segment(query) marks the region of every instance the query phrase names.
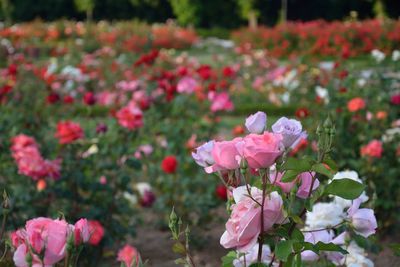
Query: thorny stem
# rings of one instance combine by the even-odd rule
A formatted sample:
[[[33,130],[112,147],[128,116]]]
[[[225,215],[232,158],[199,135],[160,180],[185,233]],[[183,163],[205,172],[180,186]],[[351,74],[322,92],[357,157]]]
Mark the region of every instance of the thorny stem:
[[[262,206],[262,204],[254,198],[252,196],[248,181],[249,180],[245,177],[247,177],[247,173],[243,174],[242,174],[244,179],[245,185],[250,199],[252,200],[260,206]]]
[[[8,217],[7,212],[5,212],[3,213],[3,217],[0,233],[0,245],[2,242],[3,237],[5,229],[5,228],[7,217]]]
[[[276,256],[274,253],[270,262],[269,267],[272,267],[275,260],[275,256]]]
[[[269,172],[269,168],[268,171],[264,174],[262,176],[262,193],[261,212],[261,227],[259,237],[259,242],[258,253],[257,262],[260,262],[261,264],[262,256],[262,250],[264,242],[264,234],[263,236],[264,228],[264,207],[266,195],[267,181],[267,172]]]
[[[67,251],[64,263],[64,267],[69,267],[69,263],[70,255]]]
[[[324,150],[318,152],[318,163],[319,163],[323,162],[324,158],[327,153],[327,151],[325,147]],[[310,173],[312,176],[312,183],[311,183],[308,195],[308,197],[309,199],[312,193],[312,189],[313,189],[316,178],[316,175],[312,175],[311,171]],[[297,224],[297,223],[293,221],[288,231],[289,238],[292,234]],[[304,216],[307,210],[305,206],[298,217],[302,218]],[[279,266],[283,266],[283,262],[281,261],[279,265]]]
[[[74,267],[77,267],[78,265],[79,258],[82,251],[82,247],[80,248],[79,249],[79,250],[76,256],[74,263]]]

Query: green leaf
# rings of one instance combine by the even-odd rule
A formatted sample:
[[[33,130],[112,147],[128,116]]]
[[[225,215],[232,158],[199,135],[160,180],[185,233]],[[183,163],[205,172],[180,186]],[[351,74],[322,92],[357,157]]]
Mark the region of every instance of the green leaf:
[[[295,265],[296,267],[300,267],[302,266],[301,253],[297,253],[299,254],[296,254],[295,261]]]
[[[324,194],[327,195],[332,194],[330,195],[335,195],[341,197],[345,199],[351,200],[355,199],[361,195],[365,188],[365,185],[362,184],[350,179],[346,178],[342,179],[333,180],[330,184],[328,184],[325,188]]]
[[[223,256],[221,260],[222,260],[222,267],[233,267],[233,262],[237,257],[237,255],[235,251],[230,251],[227,255]]]
[[[292,252],[293,248],[293,244],[291,240],[283,240],[285,241],[280,241],[276,246],[275,251],[276,258],[282,261],[286,261],[288,257]]]
[[[303,171],[291,170],[287,170],[286,172],[285,170],[283,177],[282,175],[281,181],[285,183],[291,182],[296,179],[296,177]]]
[[[293,249],[295,253],[300,253],[302,251],[303,247],[302,242],[297,242],[293,243]]]
[[[263,263],[254,263],[249,266],[250,267],[267,267],[269,266]]]
[[[303,220],[297,215],[292,215],[291,217],[293,221],[297,224],[303,224]]]
[[[286,262],[284,262],[283,267],[293,267],[294,263],[294,255],[292,254],[290,254]]]
[[[288,158],[281,168],[283,170],[294,170],[300,172],[304,172],[310,170],[311,166],[312,168],[312,163],[310,159],[302,159]]]
[[[338,167],[336,163],[337,162],[334,162],[331,158],[327,157],[326,159],[325,157],[324,163],[328,165],[331,169],[333,172],[337,172],[338,171]]]
[[[288,239],[289,237],[288,231],[287,229],[283,227],[280,227],[275,230],[275,231],[278,236]]]
[[[303,251],[307,251],[308,250],[312,251],[317,254],[319,254],[319,250],[318,248],[314,246],[314,244],[308,242],[304,242],[302,243],[303,247]]]
[[[314,247],[318,248],[318,250],[323,251],[334,251],[339,252],[343,254],[348,254],[348,252],[340,246],[332,243],[324,243],[319,241],[319,242],[314,245]]]
[[[126,160],[127,165],[136,170],[141,170],[142,165],[140,161],[136,159],[131,157]]]
[[[326,176],[331,179],[333,176],[333,175],[332,171],[327,168],[324,164],[320,163],[316,164],[314,164],[311,169],[311,170],[323,175]]]
[[[292,238],[297,241],[302,242],[304,241],[304,236],[302,232],[297,228],[294,228],[293,232],[292,233]]]

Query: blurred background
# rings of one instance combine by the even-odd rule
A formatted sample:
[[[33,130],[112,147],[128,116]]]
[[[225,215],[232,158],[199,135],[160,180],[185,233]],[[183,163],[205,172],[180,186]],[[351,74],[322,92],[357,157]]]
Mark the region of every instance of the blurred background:
[[[328,21],[345,19],[350,16],[351,11],[356,11],[358,19],[365,19],[384,16],[397,19],[400,15],[400,0],[306,0],[179,0],[39,0],[35,1],[27,0],[1,0],[2,8],[0,14],[0,20],[4,19],[10,22],[19,22],[40,19],[47,21],[62,19],[82,20],[86,18],[97,20],[118,20],[137,19],[148,23],[163,22],[171,18],[175,19],[183,26],[191,25],[198,28],[226,28],[230,29],[244,26],[250,21],[256,21],[261,24],[271,26],[283,20],[304,21],[323,19]]]

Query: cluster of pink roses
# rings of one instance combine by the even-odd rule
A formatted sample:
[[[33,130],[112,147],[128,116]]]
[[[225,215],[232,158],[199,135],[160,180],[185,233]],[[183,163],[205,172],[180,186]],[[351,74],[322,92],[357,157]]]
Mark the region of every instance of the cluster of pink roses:
[[[245,124],[247,129],[250,133],[244,137],[237,137],[230,141],[210,141],[197,148],[192,155],[197,164],[203,167],[207,173],[217,173],[226,185],[230,198],[234,203],[231,207],[231,213],[226,225],[226,230],[221,237],[220,242],[224,248],[235,248],[247,264],[259,262],[274,264],[275,258],[267,245],[263,252],[263,239],[267,233],[273,237],[278,225],[288,225],[292,223],[289,218],[284,201],[295,196],[300,200],[310,198],[315,190],[320,186],[320,182],[316,177],[316,170],[311,167],[295,173],[293,178],[285,183],[283,178],[289,170],[282,167],[286,163],[291,149],[296,147],[299,140],[303,140],[308,136],[303,132],[301,122],[283,117],[273,124],[271,132],[266,130],[267,115],[261,111],[248,117]],[[318,203],[314,205],[312,211],[307,212],[305,208],[298,219],[306,214],[306,220],[303,229],[299,229],[306,242],[316,246],[318,242],[331,243],[345,249],[349,244],[350,236],[353,232],[364,237],[368,237],[376,232],[377,222],[373,210],[359,206],[369,198],[364,193],[352,201],[336,196],[332,203]],[[301,253],[301,260],[306,261],[314,261],[323,256],[337,265],[347,264],[345,256],[339,250],[319,254],[305,248]],[[262,180],[262,190],[249,184],[255,182],[248,175],[248,170]],[[334,176],[332,181],[345,178],[351,176],[352,172],[342,172]],[[234,262],[236,266],[246,266],[240,257]],[[346,223],[346,231],[341,233],[337,228]],[[357,183],[362,181],[358,177],[350,178]],[[329,167],[322,164],[323,172],[328,171]],[[292,224],[292,229],[288,232],[289,236],[295,228],[297,224]],[[256,249],[258,242],[258,260],[254,256]]]
[[[312,182],[312,173],[302,173],[293,181],[289,183],[280,182],[283,174],[273,169],[276,162],[280,157],[306,135],[302,130],[301,122],[283,117],[272,126],[272,132],[266,131],[267,116],[262,111],[248,117],[245,124],[250,133],[244,137],[238,137],[230,141],[210,141],[197,148],[192,155],[195,161],[209,173],[218,172],[223,176],[228,173],[234,176],[239,176],[238,169],[249,167],[255,174],[262,169],[270,169],[269,179],[271,184],[281,187],[284,192],[288,193],[298,183],[297,197],[306,198],[310,196],[310,188],[313,183],[311,191],[319,187],[318,179]],[[227,248],[236,247],[239,251],[247,252],[254,246],[260,233],[261,213],[264,217],[264,232],[272,229],[273,225],[283,223],[283,200],[277,192],[273,192],[267,195],[262,210],[255,202],[261,203],[262,197],[262,191],[254,186],[249,189],[247,185],[234,188],[231,193],[236,203],[232,207],[231,217],[226,224],[226,230],[221,239],[221,244]]]
[[[26,222],[25,228],[17,230],[11,234],[11,239],[13,247],[16,249],[13,258],[14,262],[17,267],[25,267],[32,266],[36,267],[43,266],[51,266],[63,260],[67,254],[68,246],[78,246],[89,241],[90,237],[90,230],[88,222],[86,219],[80,219],[73,225],[69,224],[64,220],[39,217]]]
[[[205,167],[206,172],[209,173],[220,171],[226,171],[239,169],[243,158],[250,168],[254,170],[268,168],[272,166],[276,161],[286,150],[296,145],[299,139],[305,137],[305,132],[303,132],[301,123],[293,119],[288,119],[284,117],[278,120],[272,127],[272,132],[265,131],[266,121],[266,113],[259,112],[246,119],[246,126],[250,134],[244,137],[238,137],[230,141],[211,141],[197,148],[195,153],[191,155],[200,166]]]
[[[76,248],[86,243],[97,246],[104,236],[104,230],[101,224],[95,220],[88,220],[83,218],[77,221],[74,225],[70,224],[63,219],[54,219],[42,217],[38,217],[27,221],[25,227],[11,233],[11,243],[14,249],[13,261],[16,267],[40,267],[44,266],[49,267],[54,265],[62,261],[67,257],[71,257]],[[126,244],[122,249],[119,250],[117,260],[123,263],[127,267],[137,267],[141,262],[140,256],[136,248]]]
[[[34,138],[28,136],[23,134],[21,134],[12,138],[11,142],[12,144],[11,146],[12,156],[16,162],[18,167],[19,173],[30,177],[34,179],[35,181],[40,179],[49,177],[50,178],[57,179],[60,177],[61,159],[51,160],[47,160],[43,158],[40,152],[39,147]]]

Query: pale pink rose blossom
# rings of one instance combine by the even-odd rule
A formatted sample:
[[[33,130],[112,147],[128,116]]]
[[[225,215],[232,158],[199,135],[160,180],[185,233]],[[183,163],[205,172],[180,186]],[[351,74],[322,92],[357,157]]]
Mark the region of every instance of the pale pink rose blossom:
[[[123,248],[118,251],[118,256],[117,260],[124,263],[124,267],[134,267],[139,266],[139,262],[140,257],[138,252],[137,249],[129,245],[125,245]]]
[[[305,199],[309,197],[310,195],[310,191],[313,177],[315,174],[316,173],[302,172],[297,178],[300,182],[301,183],[296,194],[299,198]],[[312,191],[316,190],[319,186],[320,183],[318,179],[315,179],[313,186],[311,191]]]
[[[189,76],[186,76],[179,80],[178,84],[177,85],[177,92],[182,93],[190,94],[194,93],[198,85],[197,81],[193,78]]]
[[[283,138],[282,135],[268,132],[264,132],[263,134],[250,134],[244,138],[244,150],[243,148],[244,157],[248,164],[248,166],[254,169],[267,168],[273,165],[278,157],[282,155],[284,148],[282,142]]]
[[[88,242],[90,237],[89,227],[87,219],[82,218],[75,223],[74,228],[74,241],[75,245],[80,245],[80,244]]]
[[[116,118],[117,118],[120,125],[130,130],[134,130],[142,127],[143,125],[143,114],[142,112],[139,108],[130,106],[125,106],[116,113]]]
[[[256,113],[251,115],[246,119],[245,124],[246,127],[250,133],[259,134],[263,133],[265,128],[266,128],[267,119],[267,115],[263,112],[259,111]]]
[[[223,247],[227,248],[231,248],[235,247],[239,252],[248,252],[257,242],[258,237],[261,230],[261,207],[257,204],[247,195],[247,191],[244,185],[233,190],[233,196],[236,204],[232,205],[232,213],[226,225],[226,230],[222,236],[220,242]],[[281,196],[276,192],[272,192],[270,195],[266,196],[264,207],[264,231],[270,230],[275,223],[281,223],[283,220],[282,206],[283,202]],[[252,197],[258,201],[262,201],[262,191],[254,187],[250,187]]]
[[[375,233],[377,228],[377,222],[376,218],[372,209],[363,208],[359,208],[362,202],[362,198],[358,198],[354,200],[353,199],[353,203],[351,207],[347,210],[352,225],[356,233],[357,233],[365,237],[367,237]]]
[[[213,146],[211,154],[214,162],[214,164],[210,166],[205,168],[206,172],[210,173],[222,170],[234,170],[239,168],[241,159],[243,154],[243,138],[236,138],[231,141],[227,141],[215,142]],[[211,161],[209,157],[210,163]]]
[[[212,112],[223,111],[229,111],[233,110],[234,106],[231,100],[230,99],[229,94],[225,92],[219,93],[211,92],[208,94],[208,98],[211,102],[211,106],[210,108]]]

